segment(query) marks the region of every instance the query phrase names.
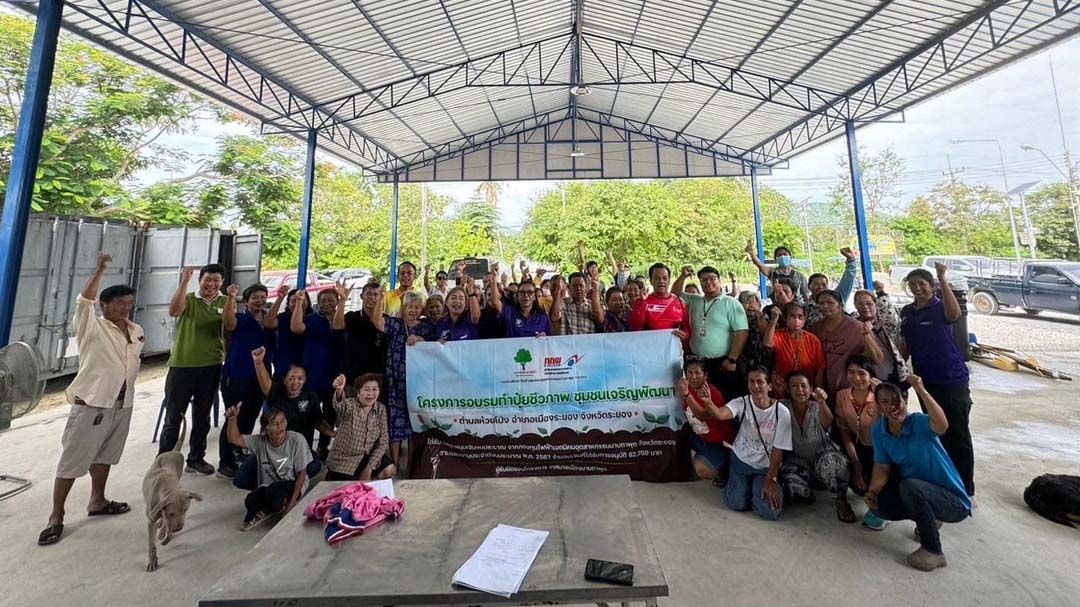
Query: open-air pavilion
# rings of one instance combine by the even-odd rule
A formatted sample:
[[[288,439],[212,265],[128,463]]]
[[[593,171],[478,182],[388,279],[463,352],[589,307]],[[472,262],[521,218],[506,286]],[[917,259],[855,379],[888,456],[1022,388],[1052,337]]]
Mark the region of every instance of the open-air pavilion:
[[[869,250],[854,137],[861,124],[902,119],[906,108],[1080,32],[1079,0],[113,0],[13,2],[38,18],[0,231],[0,346],[8,340],[59,31],[63,28],[261,122],[263,132],[289,134],[308,142],[299,277],[307,265],[316,150],[323,150],[396,187],[399,183],[493,180],[749,177],[756,202],[758,178],[782,167],[801,152],[840,136],[846,137],[860,250]],[[1074,603],[1080,590],[1075,532],[1035,516],[1022,502],[1023,487],[1038,473],[1074,471],[1077,463],[1076,386],[974,366],[972,424],[981,479],[977,518],[946,528],[950,567],[928,575],[904,567],[903,554],[913,547],[910,524],[896,524],[878,534],[838,523],[830,507],[795,507],[775,524],[726,509],[710,483],[633,484],[670,584],[672,605],[918,604],[1059,605]],[[35,479],[33,488],[0,506],[0,562],[5,563],[5,598],[17,605],[192,605],[238,564],[246,563],[261,534],[236,532],[240,494],[219,479],[190,475],[185,485],[207,495],[192,511],[182,537],[163,550],[162,570],[146,574],[146,527],[140,513],[89,520],[78,511],[88,483],[77,483],[66,540],[51,549],[32,545],[40,524],[45,524],[65,410],[45,409],[17,421],[3,438],[4,471]],[[165,383],[159,369],[140,376],[129,449],[109,483],[118,499],[138,500],[142,475],[158,449],[149,440]],[[1045,325],[1022,327],[1043,342],[1072,325],[1041,317]],[[1054,366],[1080,373],[1080,355],[1052,351]],[[278,567],[306,568],[310,557],[293,554],[279,559]],[[432,555],[417,555],[407,566],[426,567]],[[869,255],[862,255],[862,280],[870,281]],[[757,247],[762,254],[761,220],[756,203]]]
[[[903,119],[904,109],[1080,32],[1077,0],[738,0],[426,0],[422,1],[300,0],[43,0],[13,3],[38,17],[0,233],[0,344],[8,339],[58,34],[61,27],[261,122],[263,133],[288,133],[307,141],[306,181],[299,265],[301,281],[306,273],[316,149],[321,149],[396,187],[399,183],[492,180],[601,179],[749,176],[753,184],[757,248],[763,254],[756,181],[804,151],[841,135],[847,139],[859,250],[869,251],[857,158],[856,131],[861,124]],[[395,212],[390,265],[394,283],[397,223]],[[861,256],[863,281],[870,286],[870,255]]]

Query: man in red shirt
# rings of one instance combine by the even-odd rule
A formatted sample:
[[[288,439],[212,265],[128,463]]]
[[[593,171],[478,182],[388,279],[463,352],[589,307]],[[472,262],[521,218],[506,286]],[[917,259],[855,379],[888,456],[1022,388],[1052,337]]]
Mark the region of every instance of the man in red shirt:
[[[685,338],[684,326],[685,322],[685,306],[680,298],[670,293],[669,289],[670,271],[663,263],[655,263],[649,269],[649,276],[653,291],[647,297],[639,300],[634,305],[629,321],[629,326],[631,331],[650,330],[675,330],[680,339]]]

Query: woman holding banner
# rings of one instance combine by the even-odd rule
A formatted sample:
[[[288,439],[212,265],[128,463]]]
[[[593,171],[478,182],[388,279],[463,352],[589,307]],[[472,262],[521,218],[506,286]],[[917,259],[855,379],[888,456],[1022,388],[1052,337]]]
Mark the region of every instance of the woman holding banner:
[[[380,289],[372,318],[372,322],[376,330],[386,335],[387,349],[387,372],[389,420],[389,431],[391,454],[394,466],[400,469],[401,442],[411,436],[411,423],[408,414],[406,396],[406,348],[418,342],[434,339],[434,329],[432,324],[421,318],[424,307],[424,296],[416,291],[407,291],[403,294],[399,316],[386,318],[383,314],[386,293]]]
[[[455,341],[477,339],[479,335],[478,326],[481,315],[480,297],[472,280],[464,282],[463,286],[456,286],[449,291],[446,298],[446,313],[435,323],[435,337],[441,343]]]

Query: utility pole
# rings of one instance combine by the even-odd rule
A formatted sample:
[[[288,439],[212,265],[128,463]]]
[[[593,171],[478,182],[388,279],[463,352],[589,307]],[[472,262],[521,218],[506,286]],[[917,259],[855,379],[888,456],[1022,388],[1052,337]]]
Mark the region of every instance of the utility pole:
[[[809,196],[800,201],[800,202],[805,238],[805,244],[809,265],[810,272],[813,273],[814,269],[813,253],[811,237],[809,228],[807,208],[810,198]]]
[[[421,199],[422,233],[421,268],[426,267],[428,263],[427,258],[427,230],[428,218],[427,195],[427,191],[426,184],[421,184]]]
[[[951,185],[955,186],[957,180],[956,175],[957,175],[965,171],[965,167],[961,167],[955,170],[953,168],[951,161],[951,157],[948,153],[946,155],[948,170],[942,173],[943,175],[948,177]]]
[[[1064,153],[1067,175],[1070,200],[1074,223],[1074,230],[1078,245],[1080,247],[1080,202],[1078,202],[1076,168],[1073,163],[1067,143],[1062,116],[1061,108],[1052,61],[1052,56],[1048,54],[1051,80]]]

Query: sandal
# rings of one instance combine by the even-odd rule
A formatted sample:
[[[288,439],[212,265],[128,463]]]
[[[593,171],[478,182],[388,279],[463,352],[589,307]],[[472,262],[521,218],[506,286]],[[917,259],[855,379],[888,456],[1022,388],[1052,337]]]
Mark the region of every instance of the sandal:
[[[130,511],[130,507],[127,503],[121,502],[110,501],[102,508],[88,512],[88,516],[117,515],[126,513]]]
[[[844,523],[851,524],[856,522],[857,518],[852,509],[851,505],[846,498],[840,498],[836,500],[837,519]]]
[[[38,545],[49,545],[57,543],[61,538],[64,525],[62,524],[57,524],[53,525],[50,525],[41,532],[38,539]]]

